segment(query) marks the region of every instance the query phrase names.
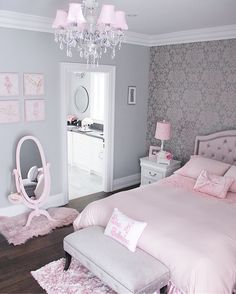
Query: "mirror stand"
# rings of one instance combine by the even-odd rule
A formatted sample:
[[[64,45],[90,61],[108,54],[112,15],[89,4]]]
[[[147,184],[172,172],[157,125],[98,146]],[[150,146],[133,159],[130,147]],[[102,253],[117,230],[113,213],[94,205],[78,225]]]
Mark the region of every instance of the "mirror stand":
[[[51,181],[50,176],[50,164],[46,162],[44,154],[43,148],[38,139],[32,136],[25,136],[19,141],[17,146],[16,153],[16,169],[12,170],[15,177],[15,181],[17,193],[19,198],[19,201],[24,203],[27,207],[34,210],[29,214],[25,227],[28,227],[31,223],[32,219],[37,216],[42,215],[46,216],[50,221],[55,221],[49,214],[47,210],[39,207],[46,201],[50,194],[50,185]],[[36,145],[40,154],[41,159],[42,163],[42,168],[33,167],[38,171],[40,171],[41,183],[39,179],[38,184],[36,188],[34,197],[28,195],[24,184],[24,180],[22,179],[22,175],[20,159],[20,155],[22,144],[28,140],[32,140]],[[11,202],[11,195],[15,195],[17,199],[16,194],[9,195],[9,199]]]

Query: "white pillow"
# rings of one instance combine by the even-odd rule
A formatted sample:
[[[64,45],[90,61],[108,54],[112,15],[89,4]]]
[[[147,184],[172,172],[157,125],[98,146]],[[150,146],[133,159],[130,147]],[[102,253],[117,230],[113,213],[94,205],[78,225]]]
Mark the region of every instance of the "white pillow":
[[[44,190],[45,183],[44,178],[44,174],[41,174],[38,179],[38,182],[35,190],[34,193],[37,199],[39,199],[41,196]]]
[[[138,241],[141,235],[147,224],[147,223],[134,220],[128,217],[121,212],[116,208],[115,208],[111,217],[106,227],[104,234],[112,238],[120,243],[130,250],[130,251],[135,252]]]
[[[36,166],[34,166],[30,168],[27,175],[28,180],[32,182],[36,181],[36,180],[38,173],[38,167]]]

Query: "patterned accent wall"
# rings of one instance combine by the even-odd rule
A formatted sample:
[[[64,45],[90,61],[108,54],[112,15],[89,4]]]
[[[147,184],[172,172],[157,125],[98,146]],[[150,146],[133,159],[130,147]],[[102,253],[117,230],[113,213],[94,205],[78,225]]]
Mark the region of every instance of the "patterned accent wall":
[[[166,142],[165,149],[173,152],[175,158],[182,160],[185,163],[193,152],[195,136],[201,134],[201,135],[223,130],[232,129],[236,129],[236,39],[231,40],[227,40],[193,43],[189,44],[171,45],[151,48],[150,78],[149,89],[148,114],[147,148],[151,145],[157,145],[160,143],[154,138],[156,122],[163,119],[171,121],[172,125],[172,137],[170,141]]]

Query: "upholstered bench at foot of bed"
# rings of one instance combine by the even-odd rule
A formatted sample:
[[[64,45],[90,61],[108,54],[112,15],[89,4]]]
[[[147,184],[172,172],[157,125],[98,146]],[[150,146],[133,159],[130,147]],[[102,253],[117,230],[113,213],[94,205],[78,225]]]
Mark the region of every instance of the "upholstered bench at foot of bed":
[[[70,263],[70,255],[77,260],[87,268],[115,291],[122,294],[141,293],[145,293],[145,294],[157,292],[168,284],[170,277],[169,269],[159,261],[139,248],[137,248],[135,254],[114,240],[104,235],[104,228],[97,226],[92,226],[75,232],[65,237],[64,242],[64,249],[66,253],[67,261],[66,268],[68,268]]]

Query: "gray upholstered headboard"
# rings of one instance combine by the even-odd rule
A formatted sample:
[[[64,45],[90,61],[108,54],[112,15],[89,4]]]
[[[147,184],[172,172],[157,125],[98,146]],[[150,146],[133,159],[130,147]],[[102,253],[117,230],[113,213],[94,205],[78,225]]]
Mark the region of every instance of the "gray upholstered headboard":
[[[218,160],[234,165],[236,165],[236,130],[227,130],[229,131],[224,131],[215,133],[213,134],[202,136],[197,136],[195,142],[195,147],[194,154],[200,155],[205,157],[214,159]]]

